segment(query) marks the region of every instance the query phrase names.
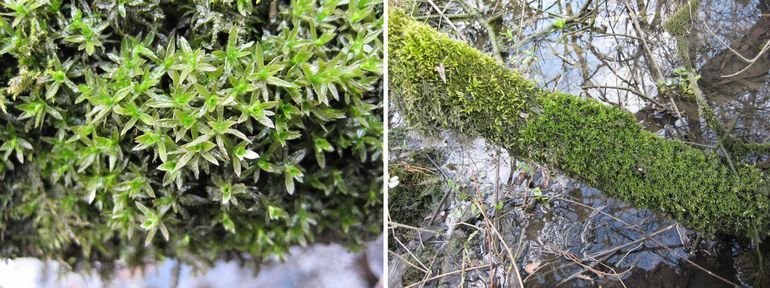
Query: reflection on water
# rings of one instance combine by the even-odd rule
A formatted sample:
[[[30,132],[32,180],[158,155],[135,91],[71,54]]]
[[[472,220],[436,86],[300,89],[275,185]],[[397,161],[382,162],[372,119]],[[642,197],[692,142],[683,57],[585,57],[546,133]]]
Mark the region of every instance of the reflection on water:
[[[748,141],[757,142],[767,142],[770,135],[770,124],[768,110],[770,106],[770,90],[768,76],[770,68],[770,53],[766,53],[770,39],[770,18],[766,17],[770,11],[770,5],[767,1],[753,2],[742,7],[744,11],[734,13],[715,3],[704,10],[705,18],[714,17],[722,25],[704,26],[696,37],[704,40],[698,56],[701,79],[700,83],[706,97],[716,110],[722,123],[736,122],[735,133]],[[734,32],[730,33],[731,23],[741,23],[740,28],[732,28]],[[719,18],[730,14],[733,18]],[[721,42],[729,43],[729,48],[724,46]],[[753,60],[749,64],[742,59]]]
[[[218,261],[209,269],[199,271],[188,265],[180,264],[172,258],[156,264],[149,264],[143,269],[132,270],[124,268],[116,270],[110,279],[105,279],[94,273],[75,273],[63,272],[56,262],[47,263],[34,258],[22,258],[0,262],[0,287],[7,288],[54,287],[83,288],[91,287],[144,288],[192,287],[205,288],[271,287],[278,288],[302,288],[307,287],[330,288],[372,288],[383,273],[383,237],[368,243],[365,250],[356,254],[345,247],[337,244],[315,244],[305,248],[293,246],[284,261],[268,261],[258,274],[253,269],[233,261]]]
[[[697,235],[671,221],[646,209],[638,209],[604,195],[600,191],[541,167],[523,168],[509,162],[507,153],[502,150],[500,158],[500,183],[511,183],[502,186],[500,199],[505,199],[505,212],[500,220],[500,233],[512,249],[519,249],[517,244],[523,236],[519,263],[540,263],[540,269],[530,277],[526,272],[521,272],[527,287],[550,287],[563,282],[563,287],[629,287],[731,287],[724,282],[710,275],[710,271],[733,283],[748,285],[749,275],[757,270],[745,265],[756,256],[751,244],[745,240],[723,239],[716,241],[698,240]],[[466,193],[481,197],[491,207],[496,180],[496,147],[487,144],[483,139],[461,139],[446,134],[441,142],[423,139],[418,134],[409,133],[406,150],[439,148],[446,163],[436,163],[461,185],[457,193]],[[513,208],[526,206],[521,193],[531,193],[533,187],[537,187],[549,199],[547,205],[539,204],[530,209]],[[595,269],[604,273],[622,273],[622,283],[615,277],[588,272],[578,273],[584,270],[565,256],[571,254],[593,265]],[[441,271],[453,271],[462,268],[462,260],[448,255],[436,267],[443,267]],[[470,272],[465,281],[471,287],[484,287],[488,272],[482,271],[474,278],[474,272]],[[452,237],[439,239],[423,240],[422,244],[450,249]],[[483,226],[481,219],[461,219],[446,217],[445,227],[454,227],[461,221]],[[467,201],[456,199],[446,209],[448,214],[468,206]],[[480,239],[472,249],[484,260],[486,242]],[[614,252],[602,255],[599,262],[583,256],[600,253],[616,247],[624,247]],[[459,279],[445,279],[438,287],[455,287],[459,285]],[[665,228],[669,228],[642,243],[638,240]],[[691,251],[696,240],[700,243],[697,251]],[[633,246],[623,246],[636,241]]]

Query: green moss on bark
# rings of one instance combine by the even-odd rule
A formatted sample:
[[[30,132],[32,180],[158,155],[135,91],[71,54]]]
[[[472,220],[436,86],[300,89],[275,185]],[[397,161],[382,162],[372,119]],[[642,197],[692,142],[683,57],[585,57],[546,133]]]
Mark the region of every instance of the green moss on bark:
[[[688,32],[691,21],[695,13],[697,13],[700,4],[700,0],[692,0],[687,3],[678,9],[674,15],[665,23],[664,22],[663,28],[668,32],[676,36],[680,36],[684,35]]]
[[[693,229],[712,235],[716,233],[752,237],[766,237],[770,222],[770,203],[765,175],[753,166],[739,165],[734,173],[715,153],[696,149],[679,141],[662,139],[643,129],[627,111],[567,94],[544,91],[515,72],[495,63],[494,59],[421,23],[398,11],[393,11],[389,17],[390,88],[409,122],[425,130],[448,129],[467,135],[483,137],[509,150],[515,155],[559,168],[569,175],[637,207],[650,209],[668,215]],[[442,66],[445,72],[443,78],[436,68]]]

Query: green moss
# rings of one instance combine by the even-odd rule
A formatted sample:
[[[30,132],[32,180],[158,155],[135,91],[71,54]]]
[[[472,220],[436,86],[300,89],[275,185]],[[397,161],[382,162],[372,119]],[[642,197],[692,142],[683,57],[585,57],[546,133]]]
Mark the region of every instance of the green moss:
[[[389,20],[389,46],[392,60],[389,64],[391,79],[391,87],[403,95],[418,95],[422,97],[399,97],[398,101],[403,111],[407,111],[406,119],[426,131],[437,126],[454,129],[465,134],[476,135],[496,135],[494,140],[500,141],[504,140],[503,135],[509,134],[516,130],[521,111],[526,107],[527,97],[504,97],[512,92],[523,95],[528,95],[537,91],[535,85],[514,73],[508,73],[506,68],[495,64],[495,60],[464,44],[437,33],[430,27],[413,22],[404,17],[400,12],[395,12]],[[439,75],[441,69],[445,70],[446,82]],[[484,119],[484,115],[496,115],[495,119]]]
[[[534,83],[496,63],[492,58],[423,24],[418,23],[398,10],[390,14],[389,48],[390,62],[390,87],[407,119],[420,127],[447,129],[473,136],[480,136],[508,149],[515,155],[559,168],[572,177],[581,180],[637,207],[650,209],[670,216],[691,228],[711,235],[718,233],[740,236],[768,235],[770,220],[770,203],[765,175],[752,166],[739,165],[734,172],[713,152],[699,150],[678,141],[662,139],[643,129],[628,112],[568,94],[553,93],[536,88]],[[446,67],[446,84],[433,68],[442,64]]]
[[[689,55],[689,42],[688,35],[692,20],[698,10],[700,4],[700,0],[692,0],[681,6],[671,18],[665,23],[663,25],[664,30],[672,34],[677,41],[677,53],[683,61],[685,67],[692,67],[691,61]]]
[[[664,29],[675,36],[682,36],[687,34],[691,21],[693,17],[698,10],[700,4],[700,0],[692,0],[687,3],[678,9],[677,11],[663,26]]]
[[[388,196],[390,209],[388,210],[391,220],[395,222],[412,226],[419,226],[422,220],[427,214],[431,212],[433,204],[440,199],[442,194],[440,188],[441,179],[440,176],[423,167],[430,167],[431,163],[427,158],[428,157],[439,163],[444,163],[439,159],[443,155],[436,155],[441,152],[437,149],[420,149],[412,152],[405,162],[394,164],[389,166],[389,172],[391,177],[398,177],[399,183],[397,186],[389,190]]]
[[[306,245],[321,237],[355,245],[380,233],[382,218],[382,100],[381,93],[383,4],[376,1],[327,1],[305,0],[279,1],[278,13],[271,13],[269,0],[250,7],[243,1],[164,1],[140,0],[108,4],[97,1],[4,1],[0,8],[0,129],[0,253],[0,258],[31,257],[57,260],[72,267],[105,267],[118,261],[132,266],[170,257],[201,266],[226,257],[256,262],[267,256],[281,256],[293,245]],[[266,23],[269,14],[276,14],[272,24]]]
[[[422,215],[430,210],[431,198],[428,197],[435,188],[424,184],[423,181],[431,176],[427,174],[408,172],[401,167],[396,165],[390,165],[389,170],[391,177],[398,177],[400,184],[389,191],[388,197],[390,209],[389,213],[391,220],[395,222],[412,226],[419,226],[420,221],[424,215]]]

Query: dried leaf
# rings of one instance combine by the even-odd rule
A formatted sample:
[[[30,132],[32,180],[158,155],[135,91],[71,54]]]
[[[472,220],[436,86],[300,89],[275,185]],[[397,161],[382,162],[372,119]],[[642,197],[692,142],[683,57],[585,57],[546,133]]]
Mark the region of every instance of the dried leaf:
[[[443,63],[439,63],[439,66],[436,67],[437,72],[438,72],[440,77],[444,84],[446,84],[447,83],[446,76],[445,68]]]
[[[524,270],[529,274],[534,274],[535,271],[540,267],[541,263],[540,261],[535,261],[529,263],[524,266]]]

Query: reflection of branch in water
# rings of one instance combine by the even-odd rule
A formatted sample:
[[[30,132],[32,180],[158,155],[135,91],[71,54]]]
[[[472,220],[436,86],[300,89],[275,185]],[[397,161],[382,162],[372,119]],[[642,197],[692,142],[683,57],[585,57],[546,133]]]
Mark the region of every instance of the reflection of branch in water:
[[[627,91],[632,93],[638,96],[655,104],[660,107],[664,106],[654,99],[635,89],[634,88],[618,86],[610,86],[604,85],[606,86],[589,85],[591,86],[584,86],[581,88],[586,89],[614,89]]]
[[[544,37],[552,33],[561,29],[554,23],[541,30],[537,31],[514,43],[514,44],[509,48],[515,50],[533,41]],[[566,26],[570,24],[582,22],[586,21],[590,17],[595,16],[589,9],[592,3],[592,0],[587,0],[575,16],[570,16],[568,13],[568,17],[561,22]]]
[[[722,75],[721,77],[723,78],[727,78],[736,76],[742,73],[748,69],[765,53],[769,50],[770,50],[770,41],[769,39],[757,55],[753,58],[747,61],[750,63],[744,68],[734,73],[726,75]],[[741,59],[744,56],[740,56]]]
[[[684,261],[698,269],[722,281],[735,287],[738,287],[738,285],[711,271],[694,262],[685,256],[683,257],[674,250],[667,246],[665,244],[654,238],[648,238],[652,241],[669,251],[671,254],[681,258]],[[559,198],[560,199],[585,208],[596,211],[640,233],[645,233],[643,229],[637,225],[630,224],[627,222],[619,218],[601,210],[595,208],[589,205],[584,204],[566,197]]]
[[[702,25],[705,29],[713,38],[718,40],[722,45],[726,47],[726,49],[732,53],[736,56],[741,60],[747,63],[749,63],[753,61],[745,57],[740,53],[731,47],[731,45],[727,43],[718,35],[712,30],[706,21],[702,21]]]
[[[504,62],[498,45],[497,40],[496,34],[494,29],[489,23],[481,14],[477,9],[468,4],[464,0],[458,1],[464,8],[469,13],[484,27],[487,32],[489,40],[490,41],[494,56],[498,63],[503,64]]]
[[[465,42],[467,42],[463,35],[450,19],[448,19],[442,10],[431,0],[427,0],[427,1],[431,6],[433,9],[437,11],[442,18],[446,20],[450,26],[454,29],[460,39],[461,39]]]
[[[734,122],[726,128],[720,123],[714,110],[711,108],[699,86],[695,70],[690,59],[689,50],[691,34],[684,30],[672,28],[674,26],[666,24],[668,30],[673,34],[677,42],[677,46],[678,54],[684,64],[688,84],[698,107],[698,113],[705,121],[708,127],[716,132],[717,138],[716,146],[721,156],[723,156],[733,172],[737,174],[733,159],[734,153],[738,153],[746,147],[744,141],[733,136],[732,132],[735,122]],[[754,64],[759,58],[764,53],[770,48],[770,41],[767,41],[757,56],[752,59],[747,59],[728,45],[728,51],[740,59],[744,59],[750,61],[749,65],[735,73],[726,76],[722,75],[722,78],[735,76],[744,72]],[[690,11],[691,15],[696,10],[691,7],[683,6],[677,14],[684,13],[680,11]],[[703,23],[706,28],[712,35],[716,36],[706,23]],[[743,43],[744,39],[752,39],[745,37],[735,43]],[[687,19],[692,19],[694,15],[692,15]],[[704,68],[709,65],[708,61]],[[683,23],[678,23],[678,25],[683,25]],[[738,120],[735,117],[733,121]],[[762,23],[761,19],[758,23]]]
[[[589,68],[584,49],[578,44],[578,37],[574,32],[569,38],[570,46],[574,52],[577,58],[583,80],[582,85],[586,85],[592,82],[590,78]],[[572,4],[567,2],[565,9],[568,17],[573,17]],[[595,13],[593,13],[594,17],[595,19]]]
[[[649,47],[645,33],[641,26],[636,13],[630,4],[628,0],[624,0],[623,2],[628,12],[632,21],[633,26],[637,33],[640,38],[642,39],[641,44],[644,49],[645,53],[645,59],[647,63],[652,69],[653,81],[658,82],[662,81],[664,77],[657,63],[655,62],[654,57]],[[678,118],[683,118],[673,98],[672,97],[668,97],[670,101],[671,107],[675,113]]]
[[[741,74],[747,70],[759,60],[770,48],[770,40],[766,41],[756,56],[750,59],[745,56],[738,51],[734,49],[731,45],[727,43],[718,35],[711,29],[709,24],[702,20],[702,25],[709,34],[721,44],[725,47],[725,49],[740,60],[748,64],[748,65],[734,73],[726,75],[721,75],[721,78],[729,78],[737,76]],[[754,28],[749,29],[749,33],[747,33],[746,37],[751,37],[752,31],[756,28],[762,29],[766,29],[763,22],[766,20],[760,19]],[[764,14],[760,17],[768,17],[764,13],[764,11],[761,11],[763,6],[760,3],[759,7],[760,11]]]

